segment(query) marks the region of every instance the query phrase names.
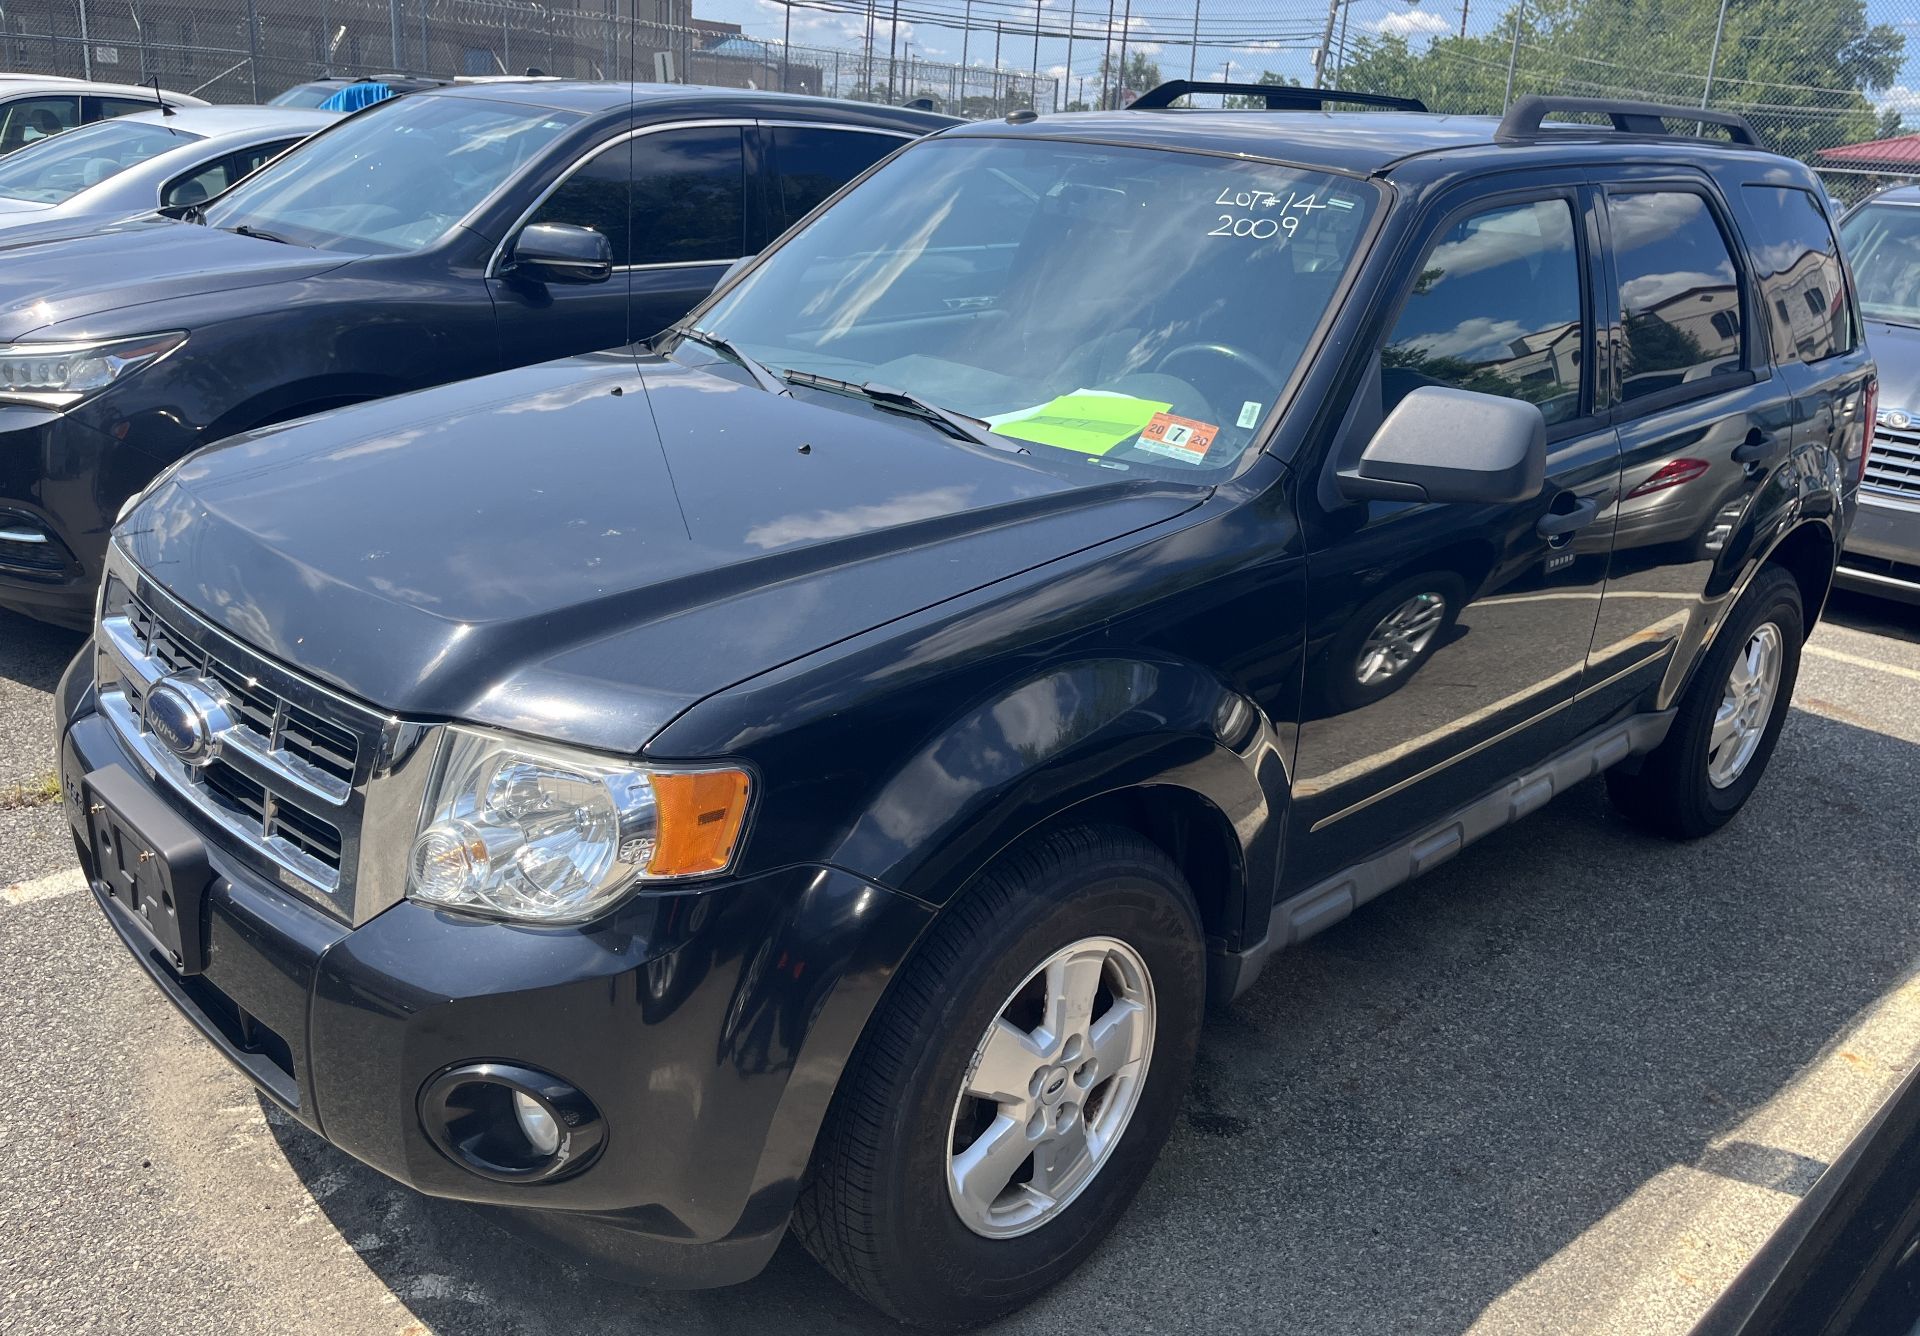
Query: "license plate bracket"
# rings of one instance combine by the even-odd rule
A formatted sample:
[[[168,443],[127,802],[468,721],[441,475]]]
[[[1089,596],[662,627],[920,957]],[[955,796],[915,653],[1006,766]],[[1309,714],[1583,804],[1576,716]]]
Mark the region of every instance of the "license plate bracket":
[[[158,947],[176,971],[183,975],[200,974],[207,964],[205,909],[212,873],[203,844],[196,833],[130,777],[122,767],[115,765],[88,773],[83,782],[88,839],[93,856],[96,883],[125,913],[131,924]]]

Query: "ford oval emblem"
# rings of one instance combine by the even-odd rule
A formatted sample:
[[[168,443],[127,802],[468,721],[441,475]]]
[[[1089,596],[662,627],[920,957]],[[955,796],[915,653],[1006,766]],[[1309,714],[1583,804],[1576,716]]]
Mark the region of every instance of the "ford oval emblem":
[[[148,693],[144,713],[147,730],[167,751],[188,765],[202,765],[213,758],[219,729],[225,722],[220,697],[204,685],[191,679],[169,678],[157,683]]]

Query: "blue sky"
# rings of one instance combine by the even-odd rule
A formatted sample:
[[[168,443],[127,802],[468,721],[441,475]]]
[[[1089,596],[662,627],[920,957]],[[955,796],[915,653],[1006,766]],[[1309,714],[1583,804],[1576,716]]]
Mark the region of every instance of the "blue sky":
[[[1199,78],[1255,77],[1267,68],[1310,82],[1311,54],[1327,15],[1326,0],[1199,0],[1202,38],[1216,37],[1191,56],[1191,68]],[[1353,0],[1341,9],[1350,42],[1373,31],[1401,32],[1420,46],[1435,33],[1460,31],[1461,0]],[[1025,71],[1034,63],[1033,0],[975,0],[975,33],[966,46],[967,64],[991,65],[993,16],[1004,20],[1001,66]],[[1154,55],[1166,77],[1186,76],[1190,62],[1189,47],[1154,40],[1191,34],[1194,0],[1133,0],[1129,49],[1141,44]],[[1095,86],[1108,14],[1105,0],[1039,0],[1042,27],[1065,28],[1070,12],[1077,10],[1077,30],[1090,35],[1073,42],[1071,89]],[[1888,98],[1920,121],[1920,0],[1869,0],[1872,20],[1894,24],[1908,34],[1909,56],[1899,85]],[[791,12],[794,42],[853,50],[863,44],[864,14],[835,14],[795,7]],[[779,0],[695,0],[698,16],[741,24],[754,36],[779,38],[787,13]],[[899,36],[917,58],[960,63],[964,43],[959,29],[902,19]],[[1623,67],[1616,77],[1686,101],[1698,96],[1699,84],[1695,71],[1653,72]],[[1510,0],[1468,0],[1467,29],[1476,35],[1500,26]],[[1037,62],[1042,72],[1065,73],[1069,54],[1064,39],[1041,37]],[[914,8],[961,15],[966,0],[907,0]],[[877,47],[883,60],[887,43],[887,4],[878,0]],[[1117,42],[1126,5],[1118,4],[1111,29]],[[1596,83],[1614,76],[1596,67]],[[1764,92],[1753,90],[1752,100],[1764,100]]]

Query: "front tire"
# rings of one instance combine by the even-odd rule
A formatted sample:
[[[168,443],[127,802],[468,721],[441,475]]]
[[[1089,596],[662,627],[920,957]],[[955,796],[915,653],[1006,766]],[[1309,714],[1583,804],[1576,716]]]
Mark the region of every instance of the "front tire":
[[[1675,839],[1695,839],[1718,831],[1744,806],[1764,772],[1785,721],[1797,675],[1804,633],[1804,617],[1798,585],[1784,568],[1764,566],[1730,614],[1687,691],[1666,740],[1648,756],[1636,774],[1613,769],[1606,774],[1610,798],[1626,816],[1648,829]]]
[[[1204,944],[1192,896],[1176,868],[1156,846],[1121,828],[1074,828],[1047,835],[1010,852],[943,915],[881,1005],[839,1086],[793,1221],[796,1236],[830,1273],[889,1315],[921,1326],[959,1330],[1019,1308],[1075,1268],[1096,1246],[1138,1189],[1169,1133],[1188,1083],[1204,1007]]]

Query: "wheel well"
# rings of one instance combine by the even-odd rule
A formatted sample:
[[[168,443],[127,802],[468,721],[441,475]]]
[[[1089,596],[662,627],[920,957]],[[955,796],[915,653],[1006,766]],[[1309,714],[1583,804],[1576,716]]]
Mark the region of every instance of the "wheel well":
[[[1767,564],[1777,564],[1789,572],[1799,586],[1807,630],[1811,630],[1819,618],[1830,590],[1836,554],[1833,536],[1826,526],[1817,522],[1807,522],[1790,532],[1770,553]]]
[[[1237,944],[1244,907],[1244,865],[1239,842],[1229,821],[1210,801],[1191,790],[1169,785],[1154,785],[1105,793],[1069,808],[1044,823],[1035,833],[1063,826],[1110,824],[1126,827],[1159,847],[1179,869],[1193,893],[1205,933],[1211,939]]]

